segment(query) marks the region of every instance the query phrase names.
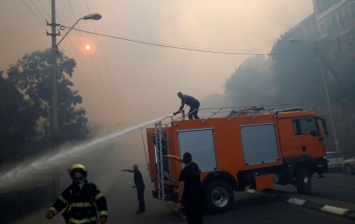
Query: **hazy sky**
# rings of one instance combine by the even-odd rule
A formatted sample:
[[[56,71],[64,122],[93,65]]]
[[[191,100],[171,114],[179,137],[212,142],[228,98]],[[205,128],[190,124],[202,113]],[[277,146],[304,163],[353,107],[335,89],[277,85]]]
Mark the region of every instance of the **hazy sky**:
[[[245,54],[237,55],[206,53],[144,45],[113,38],[118,37],[165,45],[225,52],[256,53],[269,53],[274,41],[281,35],[313,12],[312,0],[213,0],[176,0],[172,1],[162,0],[149,1],[143,0],[56,0],[57,23],[69,27],[78,19],[90,13],[100,13],[103,17],[100,21],[81,20],[75,28],[110,36],[94,35],[73,30],[59,46],[60,50],[78,62],[74,75],[75,89],[79,89],[84,99],[84,107],[90,120],[96,123],[105,123],[111,125],[122,123],[129,125],[157,118],[178,109],[180,102],[176,94],[179,90],[200,99],[212,93],[223,93],[225,81],[249,55]],[[0,0],[0,70],[6,71],[11,63],[15,63],[26,54],[38,50],[42,51],[51,47],[51,37],[46,35],[46,31],[51,32],[51,28],[45,24],[47,19],[51,23],[51,0]],[[57,40],[59,41],[69,29],[64,29]],[[91,51],[85,50],[85,44],[91,44]]]

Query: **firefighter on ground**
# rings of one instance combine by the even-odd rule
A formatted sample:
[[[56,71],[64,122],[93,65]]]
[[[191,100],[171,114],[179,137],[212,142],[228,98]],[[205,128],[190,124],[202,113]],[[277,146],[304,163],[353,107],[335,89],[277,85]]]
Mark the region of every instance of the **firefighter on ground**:
[[[187,95],[182,94],[184,93],[178,92],[178,96],[181,100],[181,105],[178,111],[173,113],[175,115],[179,113],[183,112],[183,109],[186,103],[190,108],[188,115],[190,121],[191,120],[196,119],[200,119],[197,114],[198,114],[198,110],[200,106],[200,102],[196,99],[194,97]]]
[[[84,165],[80,164],[75,164],[68,170],[73,182],[70,186],[66,188],[56,200],[52,207],[49,208],[46,214],[46,219],[51,219],[61,211],[62,209],[66,208],[62,215],[66,221],[67,224],[106,224],[108,216],[106,199],[94,183],[90,183],[87,179],[87,171]]]
[[[192,156],[189,152],[185,152],[182,158],[177,156],[172,155],[168,154],[164,158],[173,159],[185,164],[184,168],[181,170],[180,175],[178,180],[180,183],[180,187],[178,197],[178,202],[177,206],[179,209],[183,205],[185,206],[186,210],[187,224],[204,224],[203,218],[204,214],[204,201],[201,181],[200,176],[201,171],[196,163],[192,161]]]
[[[133,169],[123,169],[122,172],[129,172],[134,173],[134,180],[135,184],[134,188],[136,188],[137,192],[137,196],[139,204],[138,211],[137,209],[136,214],[144,213],[145,211],[145,207],[144,194],[145,186],[142,175],[138,168],[138,165],[134,164],[133,167]]]

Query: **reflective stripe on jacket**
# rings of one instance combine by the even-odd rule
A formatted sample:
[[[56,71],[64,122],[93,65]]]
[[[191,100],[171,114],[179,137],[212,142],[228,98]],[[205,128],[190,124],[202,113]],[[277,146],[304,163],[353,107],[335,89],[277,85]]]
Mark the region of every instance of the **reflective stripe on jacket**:
[[[55,215],[57,214],[66,207],[67,207],[66,211],[63,214],[67,221],[72,220],[70,223],[79,223],[77,224],[85,223],[89,223],[94,221],[97,219],[97,215],[102,216],[107,216],[107,205],[106,200],[104,196],[96,186],[95,184],[91,183],[85,183],[81,189],[77,186],[73,184],[66,188],[58,198],[54,204],[49,210],[53,211]],[[95,218],[95,220],[92,219]]]

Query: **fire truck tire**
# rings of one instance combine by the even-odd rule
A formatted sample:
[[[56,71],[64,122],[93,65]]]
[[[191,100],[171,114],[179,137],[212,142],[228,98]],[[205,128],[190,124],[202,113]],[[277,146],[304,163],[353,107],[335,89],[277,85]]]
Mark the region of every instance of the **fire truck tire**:
[[[310,195],[311,193],[312,184],[311,181],[311,176],[310,172],[307,168],[303,167],[299,168],[298,168],[296,172],[296,185],[298,193],[303,194]]]
[[[234,196],[232,188],[226,181],[220,180],[217,180],[213,181],[206,187],[204,201],[205,199],[205,207],[209,212],[216,213],[222,212],[228,210],[231,206],[234,200]]]

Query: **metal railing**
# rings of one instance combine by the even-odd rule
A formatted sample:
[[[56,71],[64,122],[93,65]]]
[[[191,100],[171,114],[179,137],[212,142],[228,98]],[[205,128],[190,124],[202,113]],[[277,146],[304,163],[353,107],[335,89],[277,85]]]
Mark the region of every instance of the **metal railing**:
[[[52,193],[53,189],[52,183],[41,185],[19,190],[14,191],[0,194],[0,224],[8,224],[13,222],[33,212],[46,207],[49,204],[53,202]]]

